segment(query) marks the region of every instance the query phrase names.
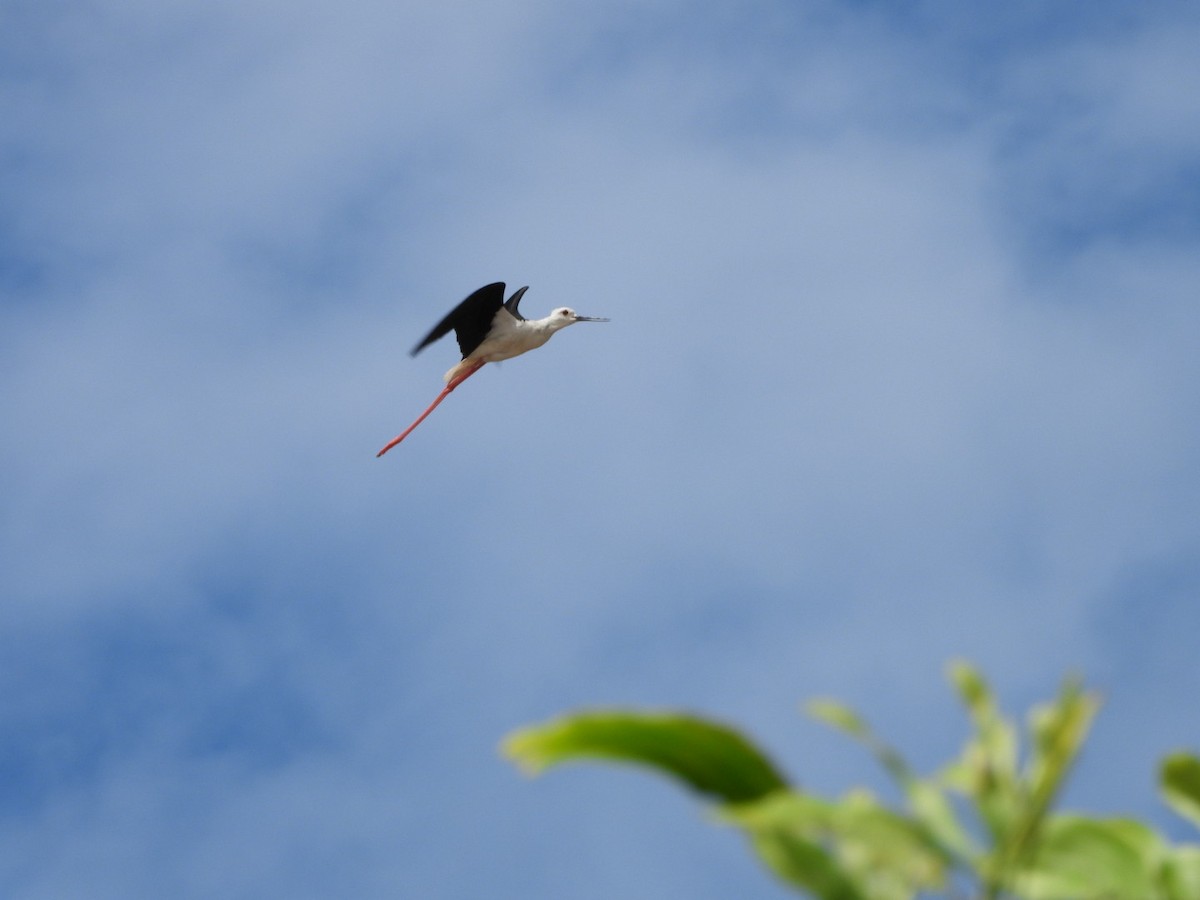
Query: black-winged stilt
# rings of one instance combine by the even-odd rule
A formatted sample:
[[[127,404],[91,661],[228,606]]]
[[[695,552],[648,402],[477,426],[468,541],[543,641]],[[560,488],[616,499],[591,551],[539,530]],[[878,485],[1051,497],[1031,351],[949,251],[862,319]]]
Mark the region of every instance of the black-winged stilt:
[[[497,282],[485,286],[472,293],[431,330],[412,352],[413,357],[427,346],[454,330],[462,355],[462,360],[445,374],[446,386],[434,401],[407,429],[392,440],[377,453],[378,458],[405,439],[453,390],[487,363],[509,359],[544,345],[558,330],[577,322],[607,322],[606,318],[580,316],[570,308],[558,308],[542,319],[526,320],[517,309],[527,287],[521,288],[504,302],[505,283]]]

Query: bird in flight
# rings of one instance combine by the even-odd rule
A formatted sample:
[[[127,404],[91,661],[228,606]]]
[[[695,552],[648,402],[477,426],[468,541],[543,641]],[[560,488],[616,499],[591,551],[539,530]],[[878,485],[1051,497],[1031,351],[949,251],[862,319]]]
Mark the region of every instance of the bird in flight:
[[[528,287],[519,288],[508,300],[504,301],[505,283],[496,282],[476,290],[444,317],[412,351],[413,356],[453,330],[462,354],[462,360],[447,372],[444,379],[447,385],[434,401],[407,429],[392,440],[376,454],[379,458],[402,441],[457,387],[486,364],[512,358],[542,346],[558,331],[577,322],[608,322],[606,318],[581,316],[567,306],[555,309],[546,317],[533,320],[524,319],[517,308]]]

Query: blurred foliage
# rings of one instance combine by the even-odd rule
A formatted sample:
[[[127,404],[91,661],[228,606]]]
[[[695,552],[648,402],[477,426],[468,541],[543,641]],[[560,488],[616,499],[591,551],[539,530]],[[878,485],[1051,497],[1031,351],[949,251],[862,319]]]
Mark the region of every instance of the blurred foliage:
[[[905,900],[937,897],[1003,900],[1200,900],[1200,844],[1173,845],[1150,827],[1133,819],[1092,817],[1055,811],[1055,802],[1087,736],[1100,702],[1075,679],[1067,679],[1055,700],[1034,707],[1023,731],[997,707],[992,691],[977,669],[958,661],[949,667],[949,677],[969,715],[971,733],[959,755],[930,776],[922,777],[855,712],[831,700],[810,702],[807,713],[865,746],[897,784],[903,803],[894,809],[865,789],[854,790],[835,800],[822,799],[788,783],[766,754],[733,728],[694,716],[609,710],[579,713],[513,733],[503,744],[504,753],[531,774],[569,760],[598,759],[642,765],[669,776],[716,802],[716,820],[742,831],[763,863],[786,884],[820,900]],[[1200,757],[1176,752],[1162,762],[1159,787],[1166,804],[1193,824],[1200,827]]]

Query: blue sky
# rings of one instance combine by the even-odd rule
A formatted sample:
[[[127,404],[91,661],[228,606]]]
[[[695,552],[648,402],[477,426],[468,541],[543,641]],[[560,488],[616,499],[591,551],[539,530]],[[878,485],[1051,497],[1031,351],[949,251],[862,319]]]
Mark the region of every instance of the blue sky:
[[[1014,710],[1052,693],[1066,671],[1081,671],[1107,700],[1068,799],[1077,809],[1143,815],[1185,837],[1153,796],[1153,766],[1167,750],[1200,746],[1197,594],[1200,587],[1200,14],[1189,4],[555,3],[18,2],[0,4],[0,889],[7,897],[782,897],[731,834],[711,826],[691,798],[640,773],[581,767],[526,781],[495,752],[508,730],[583,705],[695,708],[745,726],[799,782],[830,793],[877,779],[867,758],[798,715],[798,702],[820,694],[851,701],[926,768],[953,754],[964,733],[941,672],[953,656],[978,661]],[[567,304],[613,323],[567,331],[537,353],[481,372],[389,457],[373,454],[431,400],[457,353],[448,341],[411,360],[406,352],[459,298],[493,279],[528,286],[527,314]]]

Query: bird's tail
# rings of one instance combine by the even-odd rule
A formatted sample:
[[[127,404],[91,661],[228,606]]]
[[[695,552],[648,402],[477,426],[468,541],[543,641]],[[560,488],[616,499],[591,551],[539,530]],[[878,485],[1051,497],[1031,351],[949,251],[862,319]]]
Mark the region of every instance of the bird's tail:
[[[444,381],[447,385],[457,382],[459,383],[483,365],[482,361],[475,359],[466,358],[447,371],[444,377]]]

